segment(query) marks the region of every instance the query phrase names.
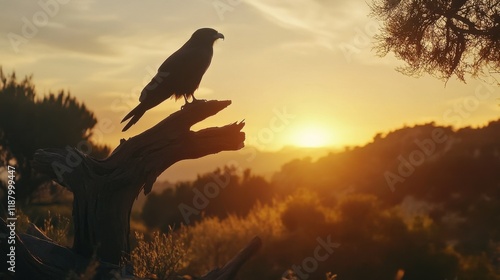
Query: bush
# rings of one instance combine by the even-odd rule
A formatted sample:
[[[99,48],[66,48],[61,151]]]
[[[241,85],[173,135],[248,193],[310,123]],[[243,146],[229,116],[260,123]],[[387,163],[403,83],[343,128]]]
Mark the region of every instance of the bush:
[[[135,232],[135,237],[138,243],[137,247],[131,251],[131,262],[134,268],[134,274],[139,277],[144,278],[173,279],[175,272],[183,268],[185,264],[186,251],[184,241],[184,230],[182,229],[175,233],[171,232],[168,234],[158,232],[160,231],[155,231],[151,241],[146,241],[143,233]]]

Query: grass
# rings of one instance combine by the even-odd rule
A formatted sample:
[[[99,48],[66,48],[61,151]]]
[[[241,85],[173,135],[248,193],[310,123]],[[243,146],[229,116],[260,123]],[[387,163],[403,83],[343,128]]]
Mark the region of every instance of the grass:
[[[282,222],[282,217],[286,209],[293,206],[296,199],[308,201],[305,197],[289,197],[281,201],[275,201],[270,205],[257,204],[253,210],[245,218],[232,215],[223,220],[213,217],[206,217],[201,221],[192,225],[183,227],[174,232],[162,233],[158,231],[150,232],[139,222],[135,227],[141,231],[134,231],[131,242],[133,248],[127,260],[123,262],[133,267],[134,275],[141,278],[158,279],[173,279],[180,274],[187,273],[197,275],[202,275],[217,267],[221,267],[229,260],[257,234],[266,244],[261,251],[269,253],[272,248],[264,248],[290,234]],[[44,217],[41,229],[49,238],[62,245],[67,246],[67,238],[72,238],[71,227],[71,221],[63,215],[47,211],[45,214],[36,209],[37,217]],[[78,274],[71,272],[66,279],[92,279],[99,263],[94,259],[84,273]],[[17,219],[29,223],[28,215],[23,214]],[[327,273],[325,279],[330,280],[335,280],[337,276]],[[283,279],[297,279],[297,276],[292,273]],[[251,264],[250,270],[257,268]],[[259,265],[259,269],[267,269]]]
[[[59,214],[51,215],[49,210],[48,217],[44,221],[44,225],[42,230],[45,234],[45,235],[51,239],[55,242],[63,246],[70,246],[72,242],[68,235],[70,229],[71,221],[66,217]]]
[[[185,232],[184,227],[178,231],[180,232],[166,234],[155,231],[150,241],[145,240],[143,233],[135,232],[135,237],[137,241],[137,247],[133,249],[130,255],[130,260],[134,268],[134,274],[139,277],[143,278],[166,279],[173,279],[175,272],[186,266],[185,260],[187,251],[183,240]]]

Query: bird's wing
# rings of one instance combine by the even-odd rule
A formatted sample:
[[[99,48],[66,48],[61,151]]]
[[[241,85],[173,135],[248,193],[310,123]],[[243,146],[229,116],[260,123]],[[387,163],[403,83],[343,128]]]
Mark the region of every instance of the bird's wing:
[[[149,93],[154,92],[157,88],[163,84],[168,84],[168,81],[166,81],[166,78],[170,76],[170,72],[165,71],[161,71],[159,70],[149,83],[145,86],[141,93],[139,100],[141,102],[143,102],[149,94]]]
[[[169,57],[158,69],[158,73],[169,73],[176,77],[184,78],[190,76],[203,75],[209,66],[212,58],[213,50],[210,48],[199,48],[191,47],[189,48],[183,47]]]
[[[151,93],[156,94],[156,92],[169,95],[170,96],[174,93],[192,93],[198,86],[203,75],[208,68],[210,64],[212,56],[212,50],[204,48],[181,48],[169,57],[159,68],[157,73],[143,90],[141,93],[140,102],[144,101]]]

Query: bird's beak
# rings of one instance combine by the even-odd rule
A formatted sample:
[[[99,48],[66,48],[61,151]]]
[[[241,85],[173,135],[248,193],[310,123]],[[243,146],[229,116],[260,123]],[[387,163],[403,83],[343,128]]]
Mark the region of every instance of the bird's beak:
[[[222,33],[218,33],[215,35],[215,39],[223,39],[224,41],[225,38],[223,34]]]

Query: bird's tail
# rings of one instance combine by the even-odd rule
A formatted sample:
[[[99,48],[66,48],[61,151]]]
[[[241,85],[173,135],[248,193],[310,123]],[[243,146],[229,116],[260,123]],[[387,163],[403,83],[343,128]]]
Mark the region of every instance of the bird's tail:
[[[141,103],[137,106],[122,119],[121,123],[122,123],[127,120],[130,119],[130,120],[122,130],[122,132],[126,131],[127,130],[139,120],[146,111],[147,109],[146,110],[145,106],[140,106],[144,104]]]

